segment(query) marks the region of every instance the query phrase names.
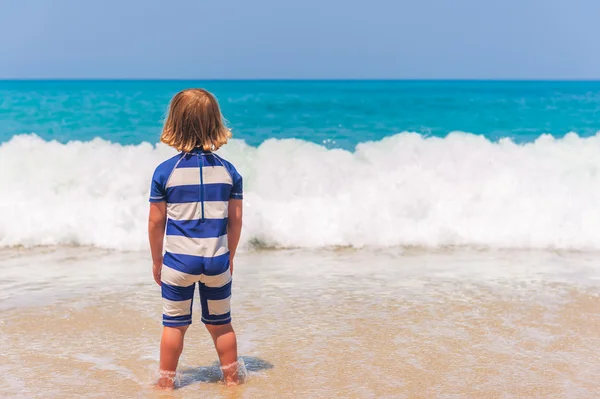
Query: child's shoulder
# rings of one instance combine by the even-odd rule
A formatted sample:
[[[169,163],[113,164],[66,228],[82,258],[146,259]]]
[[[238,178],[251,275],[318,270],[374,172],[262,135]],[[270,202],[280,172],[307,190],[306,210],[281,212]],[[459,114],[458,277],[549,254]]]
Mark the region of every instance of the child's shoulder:
[[[222,164],[229,172],[232,175],[239,175],[238,171],[237,170],[233,164],[221,156],[215,153],[212,153]]]
[[[232,163],[226,160],[220,156],[216,154],[212,153],[216,159],[220,162],[230,175],[232,181],[233,189],[232,193],[230,198],[235,199],[242,199],[243,197],[242,195],[243,179],[240,173],[236,169]]]
[[[174,156],[162,162],[155,168],[154,175],[159,176],[168,177],[176,166],[179,161],[182,157],[182,153],[179,153]]]

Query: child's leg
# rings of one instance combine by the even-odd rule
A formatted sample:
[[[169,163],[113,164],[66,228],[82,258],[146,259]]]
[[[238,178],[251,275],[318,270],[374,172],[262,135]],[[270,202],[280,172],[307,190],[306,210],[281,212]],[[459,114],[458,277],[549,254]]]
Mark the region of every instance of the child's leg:
[[[185,332],[189,326],[171,327],[164,326],[163,329],[160,348],[160,375],[158,383],[158,387],[163,388],[170,389],[174,388],[174,379],[176,372],[178,361],[183,349]]]
[[[178,361],[183,349],[185,332],[186,332],[189,326],[173,327],[164,326],[163,329],[160,348],[160,369],[168,371],[176,371]]]
[[[230,322],[223,325],[213,325],[207,324],[206,327],[211,335],[222,367],[225,383],[229,385],[238,383],[238,373],[237,360],[238,360],[236,335]]]
[[[159,381],[158,386],[162,388],[173,388],[175,376],[179,358],[182,353],[185,333],[192,321],[192,314],[191,316],[195,286],[195,282],[200,278],[198,276],[182,272],[172,268],[165,264],[162,269],[161,274],[161,288],[163,300],[163,331],[160,350],[160,369],[161,375]]]
[[[231,324],[231,287],[232,283],[229,265],[229,259],[226,257],[223,263],[214,263],[207,267],[199,285],[201,306],[202,310],[202,320],[213,339],[219,358],[222,368],[224,380],[228,384],[238,384],[238,379],[237,346],[236,335]]]

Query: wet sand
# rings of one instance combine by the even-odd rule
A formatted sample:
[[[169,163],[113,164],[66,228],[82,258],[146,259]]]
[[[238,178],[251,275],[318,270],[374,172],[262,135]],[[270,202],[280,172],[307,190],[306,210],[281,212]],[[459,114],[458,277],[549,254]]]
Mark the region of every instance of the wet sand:
[[[231,389],[220,384],[215,352],[195,308],[194,323],[188,333],[180,370],[180,388],[173,392],[155,392],[151,387],[157,368],[161,305],[159,288],[153,284],[146,254],[110,252],[79,248],[29,249],[1,251],[0,257],[4,277],[0,285],[0,396],[28,398],[194,398],[198,397],[249,398],[592,398],[600,397],[600,254],[570,253],[456,250],[433,252],[413,250],[264,251],[239,255],[234,276],[233,316],[241,353],[251,374],[247,384]]]

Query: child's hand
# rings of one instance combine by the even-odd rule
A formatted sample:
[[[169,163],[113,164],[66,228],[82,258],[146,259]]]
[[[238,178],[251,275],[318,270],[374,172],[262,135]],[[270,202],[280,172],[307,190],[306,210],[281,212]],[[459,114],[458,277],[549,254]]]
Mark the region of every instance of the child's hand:
[[[160,286],[161,286],[161,278],[162,264],[153,264],[153,276],[156,283]]]
[[[234,260],[230,258],[230,275],[233,275],[234,266],[233,261]]]

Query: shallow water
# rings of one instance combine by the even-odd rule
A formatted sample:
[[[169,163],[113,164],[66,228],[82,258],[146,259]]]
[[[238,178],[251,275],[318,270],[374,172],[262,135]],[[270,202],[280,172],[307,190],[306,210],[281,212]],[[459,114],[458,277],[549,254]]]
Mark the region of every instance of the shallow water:
[[[187,398],[195,397],[264,398],[598,398],[600,389],[596,376],[600,373],[600,300],[598,254],[577,253],[453,250],[435,252],[412,250],[264,251],[239,255],[234,276],[233,315],[240,351],[251,374],[248,384],[228,389],[218,382],[219,374],[209,336],[198,322],[198,308],[188,335],[180,369],[180,389],[170,393],[154,391],[151,387],[157,369],[161,306],[159,289],[151,280],[149,262],[145,254],[112,252],[79,248],[52,248],[29,250],[4,250],[0,255],[4,277],[0,285],[0,354],[0,397],[87,398]]]

